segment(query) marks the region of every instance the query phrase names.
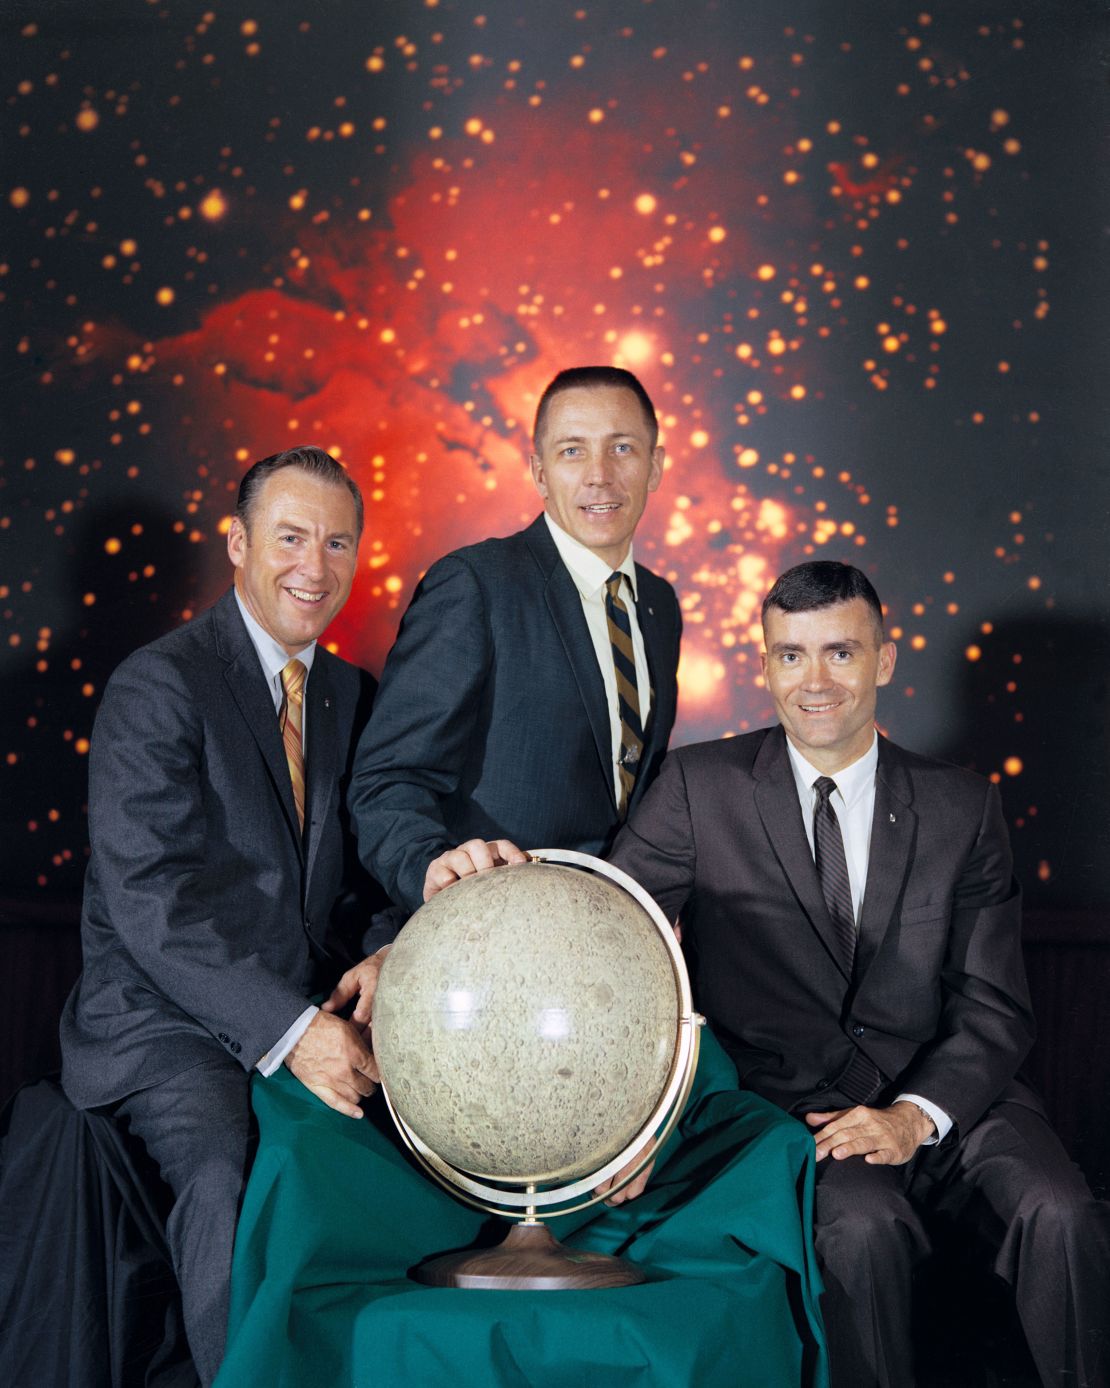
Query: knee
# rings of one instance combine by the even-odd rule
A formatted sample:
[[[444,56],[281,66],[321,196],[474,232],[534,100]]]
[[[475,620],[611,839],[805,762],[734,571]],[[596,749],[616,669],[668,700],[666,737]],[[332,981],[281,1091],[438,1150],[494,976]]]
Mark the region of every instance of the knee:
[[[1047,1240],[1063,1248],[1085,1247],[1105,1252],[1110,1246],[1110,1206],[1094,1197],[1080,1177],[1073,1182],[1065,1184],[1047,1181],[1032,1181],[1024,1188],[1017,1209],[1014,1224],[1020,1230],[1023,1243],[1042,1243]]]
[[[233,1233],[245,1179],[243,1163],[234,1153],[216,1150],[206,1154],[195,1164],[185,1180],[179,1184],[167,1225],[171,1241],[214,1240],[221,1243],[228,1239],[228,1229]]]
[[[819,1186],[817,1196],[815,1238],[818,1255],[826,1266],[832,1267],[844,1262],[913,1266],[928,1253],[929,1242],[920,1219],[905,1194],[875,1190],[868,1199],[865,1191],[857,1198],[822,1198],[824,1193]]]

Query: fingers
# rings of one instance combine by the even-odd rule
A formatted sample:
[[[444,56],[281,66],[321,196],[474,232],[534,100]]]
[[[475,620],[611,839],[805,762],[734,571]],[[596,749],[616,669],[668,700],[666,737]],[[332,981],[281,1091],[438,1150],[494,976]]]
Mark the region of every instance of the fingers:
[[[354,1119],[360,1119],[364,1117],[361,1107],[349,1099],[344,1097],[335,1090],[324,1084],[306,1084],[307,1088],[332,1109]]]
[[[873,1111],[861,1106],[846,1110],[805,1114],[806,1122],[815,1129],[816,1159],[820,1161],[831,1155],[839,1159],[856,1153],[847,1149],[848,1145],[862,1137],[860,1129]],[[874,1144],[865,1141],[862,1151],[873,1151]]]
[[[502,839],[491,841],[472,839],[454,849],[444,853],[430,863],[426,872],[423,894],[424,901],[459,880],[496,866],[527,862],[527,856],[509,840]]]
[[[497,865],[506,864],[522,864],[529,861],[528,855],[508,839],[498,839],[490,845],[496,852],[499,861]]]
[[[390,947],[386,946],[344,973],[327,999],[322,1005],[322,1010],[333,1014],[341,1010],[354,998],[359,998],[351,1019],[362,1033],[371,1020],[373,999],[381,969]]]
[[[806,1114],[806,1121],[815,1128],[816,1158],[819,1162],[829,1156],[838,1161],[861,1155],[870,1164],[901,1164],[909,1160],[921,1140],[918,1125],[901,1110],[907,1106],[900,1104],[890,1109],[876,1109],[860,1106],[838,1113]]]
[[[350,970],[342,976],[329,996],[321,1005],[323,1011],[334,1014],[343,1008],[358,991],[357,982],[354,978],[354,970]]]
[[[380,1077],[376,1060],[365,1044],[356,1028],[342,1020],[320,1012],[313,1019],[296,1045],[285,1059],[285,1064],[300,1081],[330,1107],[353,1118],[361,1117],[360,1100],[373,1094]]]
[[[632,1181],[604,1202],[612,1207],[635,1199],[642,1195],[648,1185],[654,1166],[654,1162],[650,1162]]]
[[[653,1158],[637,1176],[605,1201],[607,1205],[615,1206],[638,1197],[647,1187],[654,1165]],[[595,1187],[595,1194],[602,1195],[610,1191],[623,1180],[627,1173],[636,1168],[649,1150],[654,1147],[654,1142],[650,1142],[616,1173]]]

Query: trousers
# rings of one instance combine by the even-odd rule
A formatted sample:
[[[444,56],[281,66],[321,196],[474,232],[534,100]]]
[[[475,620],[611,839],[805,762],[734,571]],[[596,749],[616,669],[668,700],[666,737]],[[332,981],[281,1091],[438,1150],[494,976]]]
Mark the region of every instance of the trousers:
[[[235,1061],[220,1054],[154,1086],[128,1095],[114,1107],[115,1116],[125,1122],[132,1135],[142,1142],[173,1196],[165,1232],[181,1294],[186,1337],[202,1384],[213,1382],[223,1356],[227,1332],[233,1242],[250,1153],[250,1116],[248,1077]]]
[[[943,1218],[966,1234],[968,1249],[983,1249],[987,1267],[1009,1284],[1034,1363],[1043,1381],[1055,1388],[1105,1388],[1110,1382],[1110,1206],[1096,1199],[1042,1115],[1016,1102],[999,1102],[966,1133],[919,1150],[905,1166],[868,1165],[859,1156],[837,1162],[828,1157],[818,1165],[815,1240],[826,1290],[823,1301],[833,1388],[907,1388],[915,1382],[911,1330],[911,1289],[914,1268],[931,1252],[930,1223]]]

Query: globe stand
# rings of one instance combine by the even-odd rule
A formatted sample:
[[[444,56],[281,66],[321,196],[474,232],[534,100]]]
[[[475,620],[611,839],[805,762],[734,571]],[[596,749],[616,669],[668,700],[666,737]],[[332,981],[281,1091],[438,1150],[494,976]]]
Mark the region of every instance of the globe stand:
[[[512,1226],[503,1242],[495,1248],[442,1255],[416,1267],[411,1274],[415,1280],[430,1286],[488,1290],[590,1290],[639,1284],[646,1280],[643,1271],[628,1261],[610,1255],[573,1249],[562,1245],[542,1222],[525,1220]]]

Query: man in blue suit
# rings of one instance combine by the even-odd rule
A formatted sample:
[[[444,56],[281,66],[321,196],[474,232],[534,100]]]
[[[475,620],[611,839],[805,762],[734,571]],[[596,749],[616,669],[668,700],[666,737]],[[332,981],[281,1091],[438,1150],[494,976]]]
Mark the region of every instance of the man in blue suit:
[[[501,856],[500,842],[603,853],[659,768],[674,723],[681,616],[672,587],[632,559],[632,539],[648,498],[662,480],[663,460],[654,408],[639,380],[627,371],[601,366],[564,370],[546,388],[538,406],[530,464],[545,512],[521,533],[459,549],[434,564],[419,584],[385,668],[373,716],[358,748],[349,801],[363,861],[398,905],[411,912],[433,891]]]
[[[107,685],[92,737],[89,796],[91,854],[85,882],[82,925],[84,968],[62,1018],[63,1087],[77,1108],[101,1108],[115,1115],[145,1147],[174,1195],[166,1233],[181,1289],[188,1342],[203,1383],[213,1380],[224,1350],[235,1218],[248,1162],[249,1074],[285,1065],[328,1105],[354,1118],[377,1073],[361,1032],[370,1004],[349,1023],[334,1014],[378,968],[366,959],[345,973],[332,923],[341,888],[352,883],[343,793],[358,732],[368,714],[375,684],[365,673],[321,648],[316,640],[350,595],[362,522],[362,497],[341,466],[320,449],[300,447],[259,462],[244,476],[227,543],[235,585],[205,614],[127,657]],[[320,1011],[308,999],[343,973],[339,987]]]

